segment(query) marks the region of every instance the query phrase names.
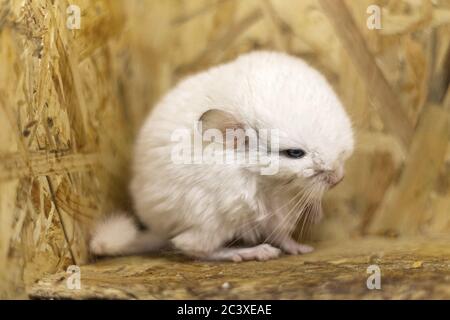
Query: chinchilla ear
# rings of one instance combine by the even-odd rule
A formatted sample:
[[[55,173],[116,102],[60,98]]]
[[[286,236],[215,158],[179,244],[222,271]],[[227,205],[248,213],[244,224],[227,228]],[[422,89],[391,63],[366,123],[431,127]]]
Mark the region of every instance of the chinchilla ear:
[[[245,130],[245,125],[236,119],[231,113],[217,109],[211,109],[202,114],[199,120],[202,125],[202,131],[204,132],[210,129],[216,129],[222,132],[223,136],[227,135],[226,134],[226,130],[229,129],[233,130],[240,129]]]
[[[237,120],[235,116],[228,112],[217,109],[211,109],[202,114],[199,120],[201,124],[201,133],[202,135],[209,130],[209,133],[217,134],[221,136],[220,139],[215,139],[215,141],[221,141],[222,143],[226,143],[226,147],[236,149],[247,146],[248,141],[248,137],[246,137],[246,126],[241,122]]]

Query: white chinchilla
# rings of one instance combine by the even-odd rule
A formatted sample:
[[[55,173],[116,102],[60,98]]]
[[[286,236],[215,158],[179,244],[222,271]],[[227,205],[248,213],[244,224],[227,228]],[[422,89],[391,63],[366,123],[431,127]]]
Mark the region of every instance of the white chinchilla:
[[[155,250],[168,246],[179,250],[191,257],[210,260],[265,260],[278,257],[280,253],[297,254],[313,251],[311,247],[296,242],[291,236],[299,220],[310,222],[317,219],[321,212],[321,199],[324,192],[344,177],[344,163],[353,152],[354,139],[350,120],[335,93],[322,75],[300,59],[276,52],[258,51],[243,55],[235,60],[189,77],[181,82],[162,99],[145,122],[136,141],[130,192],[134,202],[135,214],[147,230],[139,231],[133,219],[120,214],[112,215],[95,228],[91,242],[91,251],[98,255],[128,254]],[[244,165],[197,162],[191,163],[174,163],[173,151],[178,142],[173,139],[174,132],[191,132],[193,137],[200,132],[192,129],[199,120],[204,129],[217,129],[220,133],[232,128],[252,129],[257,133],[265,129],[278,131],[278,149],[269,151],[270,157],[277,157],[277,173],[270,175],[260,174],[261,164]],[[237,247],[229,244],[238,239],[245,246]],[[224,153],[231,151],[224,146]],[[265,145],[267,151],[271,146]]]

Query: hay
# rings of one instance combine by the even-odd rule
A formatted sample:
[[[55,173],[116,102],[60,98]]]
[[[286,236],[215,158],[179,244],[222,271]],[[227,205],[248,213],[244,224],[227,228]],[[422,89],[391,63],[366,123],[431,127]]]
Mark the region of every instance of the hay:
[[[411,234],[435,235],[450,232],[450,158],[448,124],[450,105],[450,1],[371,1],[345,1],[347,7],[337,6],[336,1],[290,0],[263,0],[131,1],[83,0],[75,1],[82,9],[81,30],[66,29],[68,1],[30,0],[25,1],[3,0],[0,4],[0,296],[15,296],[24,294],[25,287],[45,273],[64,269],[69,264],[87,262],[86,242],[89,227],[93,220],[114,207],[129,207],[129,201],[126,195],[127,167],[132,139],[144,116],[159,97],[185,75],[233,58],[241,53],[262,48],[284,51],[302,57],[321,70],[335,87],[355,123],[358,143],[357,151],[349,163],[345,182],[328,195],[325,204],[327,216],[314,235],[320,239],[359,237],[370,233],[396,235]],[[367,7],[375,2],[383,7],[381,31],[366,28]]]

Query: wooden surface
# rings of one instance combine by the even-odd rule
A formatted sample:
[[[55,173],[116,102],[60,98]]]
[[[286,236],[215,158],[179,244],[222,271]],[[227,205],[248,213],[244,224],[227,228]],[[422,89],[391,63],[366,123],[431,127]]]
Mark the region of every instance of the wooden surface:
[[[301,256],[284,256],[280,259],[264,262],[228,263],[191,261],[174,254],[162,256],[126,257],[107,259],[81,267],[81,290],[69,290],[66,286],[68,274],[63,272],[46,276],[28,290],[31,298],[38,299],[230,299],[437,299],[450,298],[450,252],[449,239],[430,240],[418,239],[391,240],[372,238],[356,241],[320,245],[314,253]],[[366,283],[369,276],[367,269],[369,265],[379,265],[381,272],[381,290],[368,290]]]
[[[412,124],[408,121],[405,110],[398,97],[394,92],[376,62],[374,57],[371,53],[351,14],[343,0],[319,0],[320,3],[325,13],[334,27],[336,34],[341,41],[343,46],[353,62],[361,77],[365,82],[370,95],[373,99],[376,108],[380,110],[380,115],[390,132],[398,136],[401,141],[407,146],[409,145],[414,128]]]
[[[128,132],[129,126],[117,92],[122,72],[116,72],[117,62],[114,49],[109,45],[123,26],[124,17],[121,8],[109,1],[80,0],[76,2],[82,11],[81,30],[69,30],[66,26],[68,1],[22,1],[0,1],[0,298],[23,297],[26,284],[38,278],[45,272],[55,272],[72,263],[85,263],[88,255],[86,243],[91,223],[103,212],[120,203],[126,193],[126,169],[121,168],[129,153],[127,147],[131,145]],[[116,185],[115,192],[111,190],[111,185]]]
[[[388,195],[383,207],[380,208],[381,213],[377,215],[377,220],[373,221],[374,232],[383,233],[414,234],[419,231],[421,226],[425,224],[427,219],[425,215],[427,203],[427,196],[432,190],[439,176],[440,169],[444,165],[450,131],[448,113],[443,108],[430,105],[426,106],[417,128],[411,149],[397,187],[392,193]]]

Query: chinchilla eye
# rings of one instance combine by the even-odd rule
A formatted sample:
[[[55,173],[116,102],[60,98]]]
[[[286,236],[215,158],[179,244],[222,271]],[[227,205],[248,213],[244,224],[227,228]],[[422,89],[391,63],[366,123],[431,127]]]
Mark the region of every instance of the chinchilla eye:
[[[288,157],[298,159],[303,157],[307,154],[306,153],[304,150],[300,149],[289,149],[285,150],[285,153]]]

